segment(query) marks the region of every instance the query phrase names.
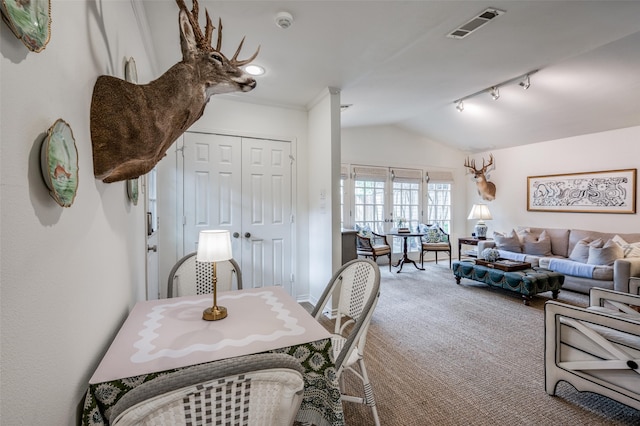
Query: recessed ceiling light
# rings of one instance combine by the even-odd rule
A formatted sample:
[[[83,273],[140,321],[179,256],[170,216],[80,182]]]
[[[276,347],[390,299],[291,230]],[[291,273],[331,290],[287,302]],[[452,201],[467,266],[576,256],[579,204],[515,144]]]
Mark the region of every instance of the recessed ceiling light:
[[[248,65],[243,69],[249,74],[255,76],[259,76],[265,74],[265,69],[262,67],[258,65]]]

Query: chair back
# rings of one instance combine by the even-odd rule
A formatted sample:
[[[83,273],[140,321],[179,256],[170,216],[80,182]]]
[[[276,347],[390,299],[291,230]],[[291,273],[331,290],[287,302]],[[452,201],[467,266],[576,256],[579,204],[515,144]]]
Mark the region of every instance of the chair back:
[[[335,315],[335,326],[334,333],[346,338],[345,342],[335,361],[336,369],[338,376],[344,367],[344,363],[348,355],[355,349],[363,353],[368,327],[380,294],[380,273],[378,265],[369,259],[355,259],[345,264],[334,274],[315,308],[312,313],[313,318],[319,319],[329,301],[333,299],[333,295],[339,295],[338,304],[331,316]]]
[[[169,426],[192,424],[229,424],[231,418],[234,424],[288,426],[292,425],[303,398],[304,381],[302,365],[292,355],[267,353],[233,358],[189,367],[161,376],[139,385],[125,394],[113,407],[109,417],[109,424],[116,426],[142,425]]]
[[[167,298],[182,296],[206,294],[212,293],[212,265],[207,262],[200,262],[196,261],[196,251],[185,256],[176,263],[169,274],[167,286]],[[238,264],[233,258],[227,261],[216,262],[217,291],[228,291],[234,289],[242,290],[242,276],[240,268]]]

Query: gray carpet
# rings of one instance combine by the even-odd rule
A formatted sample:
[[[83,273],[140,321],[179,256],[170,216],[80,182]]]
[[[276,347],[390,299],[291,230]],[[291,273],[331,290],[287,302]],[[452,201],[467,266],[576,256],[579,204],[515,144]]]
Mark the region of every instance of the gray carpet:
[[[439,264],[428,263],[425,271],[416,270],[412,265],[405,265],[401,273],[391,272],[381,263],[381,296],[369,330],[365,354],[382,424],[391,425],[640,425],[640,412],[611,400],[591,393],[581,393],[562,381],[558,387],[558,396],[547,396],[544,387],[544,332],[543,305],[551,296],[550,292],[535,297],[530,306],[525,306],[517,294],[496,289],[465,279],[458,286],[446,261]],[[372,417],[367,406],[344,402],[345,418],[349,426],[372,425]],[[588,296],[561,290],[559,300],[586,307]],[[359,382],[349,377],[346,388],[355,393]]]

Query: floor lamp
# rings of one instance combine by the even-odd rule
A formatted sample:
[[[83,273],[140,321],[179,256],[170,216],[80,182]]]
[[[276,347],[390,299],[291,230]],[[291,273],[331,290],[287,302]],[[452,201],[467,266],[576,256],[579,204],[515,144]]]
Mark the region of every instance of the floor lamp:
[[[217,305],[217,262],[229,260],[232,256],[231,244],[229,231],[225,230],[204,230],[199,233],[199,239],[196,260],[200,262],[210,262],[212,265],[212,282],[213,306],[203,311],[203,320],[212,321],[223,319],[227,316],[227,308]]]

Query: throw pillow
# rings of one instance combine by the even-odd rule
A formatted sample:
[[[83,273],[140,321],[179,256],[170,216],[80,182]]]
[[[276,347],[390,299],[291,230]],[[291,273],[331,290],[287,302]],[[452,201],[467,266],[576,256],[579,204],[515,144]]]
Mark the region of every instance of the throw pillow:
[[[540,235],[536,237],[535,235],[530,233],[525,235],[523,245],[523,252],[527,254],[542,256],[549,256],[552,254],[551,249],[551,240],[546,231],[543,231]]]
[[[525,235],[526,235],[531,232],[531,229],[527,227],[523,227],[522,226],[518,227],[514,230],[520,241],[521,246],[523,244]]]
[[[373,239],[373,235],[371,230],[369,226],[367,225],[363,227],[359,226],[361,225],[356,224],[355,226],[355,230],[357,231],[359,235],[366,238]]]
[[[613,265],[616,259],[624,258],[624,252],[622,248],[616,243],[612,240],[608,240],[606,244],[602,247],[589,246],[589,254],[587,264],[596,265]]]
[[[623,238],[618,235],[615,235],[612,240],[622,247],[625,258],[636,257],[640,257],[640,242],[630,243],[626,242]]]
[[[498,232],[494,232],[493,236],[497,249],[500,250],[522,253],[522,249],[520,245],[520,240],[513,229],[510,233],[506,234]]]
[[[585,238],[577,242],[569,256],[569,259],[578,262],[583,263],[587,263],[589,254],[590,239]]]
[[[442,237],[442,236],[438,227],[434,226],[428,228],[424,237],[424,241],[428,243],[437,243],[441,241]]]
[[[426,233],[429,228],[430,227],[425,224],[421,223],[419,223],[417,229],[419,233],[426,234]]]

